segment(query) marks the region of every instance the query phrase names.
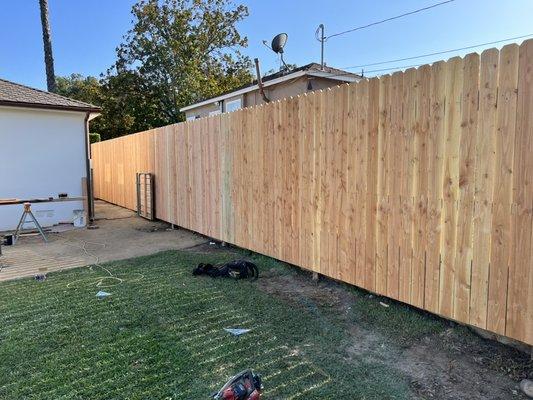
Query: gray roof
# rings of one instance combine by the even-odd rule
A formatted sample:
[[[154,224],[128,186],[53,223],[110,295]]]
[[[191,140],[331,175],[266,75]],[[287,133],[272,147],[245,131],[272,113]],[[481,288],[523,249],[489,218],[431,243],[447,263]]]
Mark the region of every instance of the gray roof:
[[[294,73],[300,71],[309,71],[324,72],[337,75],[335,76],[348,76],[360,78],[360,75],[336,68],[330,67],[326,65],[322,68],[320,64],[313,62],[300,67],[297,67],[289,71],[282,71],[271,74],[263,77],[262,80],[264,82],[278,78],[282,76]],[[258,81],[254,80],[254,85]]]
[[[323,78],[328,79],[336,79],[341,81],[350,82],[362,78],[360,75],[343,70],[324,65],[323,69],[319,63],[310,63],[290,70],[285,70],[266,75],[262,77],[262,83],[266,85],[270,81],[280,78],[285,78],[290,79],[291,75],[299,72],[314,73],[323,73]],[[227,97],[231,95],[235,92],[239,92],[248,88],[257,87],[257,80],[255,79],[251,82],[224,92],[216,96],[208,97],[197,101],[180,109],[183,112],[196,108],[202,105],[206,102],[215,99],[219,100],[223,97]]]
[[[323,72],[336,75],[335,76],[343,77],[341,76],[361,78],[360,75],[335,68],[330,67],[325,65],[323,70],[320,64],[316,63],[310,63],[303,66],[294,68],[294,69],[287,71],[281,71],[268,75],[262,77],[262,82],[265,83],[272,80],[295,73],[301,71],[306,71]],[[217,96],[215,96],[212,98],[228,94],[241,89],[252,86],[257,85],[257,81],[255,78],[252,82],[241,86],[234,89],[229,90]],[[208,98],[198,102],[204,101],[210,98]]]
[[[2,79],[0,79],[0,105],[5,106],[10,106],[34,108],[53,109],[92,112],[98,112],[102,109],[94,105],[65,97],[60,95],[29,87]]]

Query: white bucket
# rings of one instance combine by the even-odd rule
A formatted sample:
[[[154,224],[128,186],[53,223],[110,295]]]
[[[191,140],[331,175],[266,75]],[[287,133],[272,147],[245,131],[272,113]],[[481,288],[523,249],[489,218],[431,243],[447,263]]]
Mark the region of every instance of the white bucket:
[[[83,210],[74,210],[74,216],[73,223],[74,227],[81,228],[86,226],[86,218],[85,214]]]

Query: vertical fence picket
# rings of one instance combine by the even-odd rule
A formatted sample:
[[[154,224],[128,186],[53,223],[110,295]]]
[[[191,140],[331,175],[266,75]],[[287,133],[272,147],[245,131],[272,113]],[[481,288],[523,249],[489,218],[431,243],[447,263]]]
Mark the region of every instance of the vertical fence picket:
[[[500,52],[494,49],[409,70],[246,109],[142,132],[92,145],[94,196],[131,209],[136,207],[135,177],[138,172],[155,173],[156,218],[268,255],[454,319],[533,344],[532,187],[533,127],[533,40],[520,45],[506,45]]]

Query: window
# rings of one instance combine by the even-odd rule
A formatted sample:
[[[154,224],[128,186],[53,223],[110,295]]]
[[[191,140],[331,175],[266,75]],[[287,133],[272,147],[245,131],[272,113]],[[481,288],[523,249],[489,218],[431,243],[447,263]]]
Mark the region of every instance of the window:
[[[211,111],[209,112],[209,116],[212,116],[217,115],[221,113],[220,109],[216,109],[218,110]]]
[[[225,112],[230,112],[235,111],[242,108],[242,102],[240,98],[238,99],[237,99],[225,102]]]

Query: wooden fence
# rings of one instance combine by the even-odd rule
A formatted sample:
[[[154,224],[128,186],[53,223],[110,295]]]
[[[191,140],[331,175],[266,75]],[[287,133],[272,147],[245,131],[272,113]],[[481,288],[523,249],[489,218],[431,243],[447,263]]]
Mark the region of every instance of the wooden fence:
[[[92,145],[95,196],[131,209],[136,208],[135,172],[154,172],[156,190],[156,218],[244,247],[450,318],[533,344],[533,257],[532,253],[533,163],[533,39],[520,45],[512,45],[413,69],[213,117],[168,126]]]

